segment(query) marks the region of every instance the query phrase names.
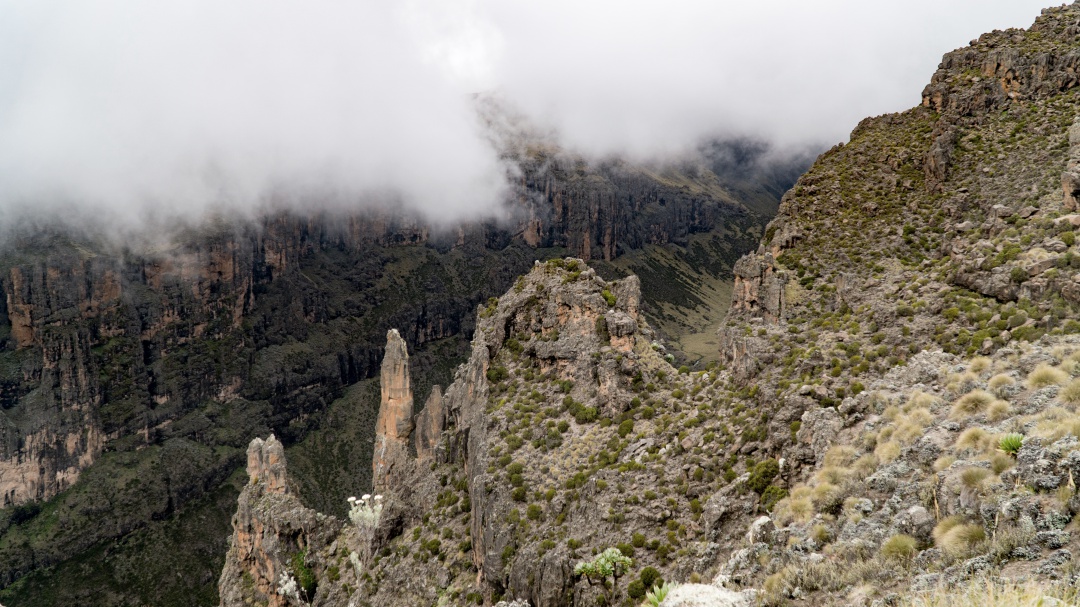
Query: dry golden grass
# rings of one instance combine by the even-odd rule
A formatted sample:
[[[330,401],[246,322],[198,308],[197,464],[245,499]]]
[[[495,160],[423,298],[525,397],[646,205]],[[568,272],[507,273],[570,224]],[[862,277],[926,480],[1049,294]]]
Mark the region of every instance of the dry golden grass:
[[[934,396],[918,390],[912,391],[912,393],[904,407],[905,412],[920,408],[930,408],[938,402],[938,399]]]
[[[940,457],[934,462],[933,466],[934,472],[939,472],[944,470],[948,468],[957,461],[957,457],[950,455],[945,455]]]
[[[865,454],[856,460],[852,466],[852,470],[856,473],[858,477],[863,478],[869,476],[876,471],[879,465],[879,461],[877,456],[873,454]]]
[[[849,465],[858,457],[858,453],[853,447],[845,445],[836,445],[829,448],[825,454],[823,460],[823,466],[828,467],[844,467]]]
[[[978,524],[969,524],[954,521],[949,524],[946,529],[939,531],[943,523],[955,517],[950,517],[943,520],[934,530],[935,545],[947,555],[954,558],[962,558],[977,550],[986,540],[985,530]]]
[[[812,518],[815,512],[812,498],[812,491],[809,487],[801,486],[793,489],[790,496],[779,501],[774,507],[773,516],[778,527],[784,527],[792,523],[806,523]]]
[[[968,369],[971,373],[980,374],[989,369],[991,366],[992,360],[986,357],[975,357],[969,364]]]
[[[913,558],[918,551],[918,542],[914,537],[903,534],[899,534],[891,537],[882,544],[880,549],[882,555],[887,559],[895,561],[906,562]]]
[[[903,445],[907,445],[923,435],[925,428],[933,422],[934,418],[929,409],[925,407],[917,407],[909,410],[897,416],[890,437]]]
[[[963,419],[983,412],[995,399],[995,395],[984,390],[978,389],[970,392],[962,396],[956,400],[949,415],[955,419]]]
[[[953,394],[958,394],[970,391],[978,384],[979,379],[977,375],[969,371],[964,371],[966,372],[948,375],[946,389]]]
[[[957,515],[953,515],[940,520],[931,533],[935,543],[938,543],[945,534],[954,527],[964,524],[965,520],[964,517]]]
[[[901,445],[896,441],[889,440],[878,445],[875,449],[874,454],[880,462],[885,463],[891,462],[897,458],[901,451]]]
[[[1009,455],[1004,453],[995,453],[991,458],[991,466],[994,474],[1000,475],[1003,472],[1015,466],[1015,459]]]
[[[1012,376],[1004,373],[1003,373],[992,376],[988,382],[988,387],[1001,397],[1004,390],[1015,385],[1016,382]]]
[[[1049,386],[1065,384],[1070,378],[1069,374],[1060,369],[1044,363],[1037,366],[1027,377],[1026,384],[1029,389],[1041,389]]]
[[[1064,403],[1073,406],[1080,405],[1080,379],[1074,379],[1062,388],[1059,392],[1057,398]]]
[[[983,484],[992,476],[992,471],[983,468],[971,467],[963,470],[960,475],[961,482],[966,487],[977,490],[982,488]]]
[[[979,453],[992,451],[996,444],[994,438],[982,428],[977,427],[973,427],[965,430],[959,435],[955,444],[956,449],[962,451],[971,451]]]
[[[1052,442],[1071,434],[1080,437],[1080,416],[1061,407],[1054,407],[1044,411],[1037,416],[1038,423],[1033,434]]]
[[[814,476],[815,483],[827,483],[837,485],[841,485],[846,483],[855,477],[855,473],[852,469],[838,466],[827,466],[818,471]]]
[[[1064,583],[1042,583],[1030,582],[1022,585],[1017,583],[985,579],[973,579],[959,584],[943,585],[931,590],[906,595],[901,598],[899,607],[1047,607],[1054,605],[1061,607],[1072,607],[1078,603],[1077,589]]]
[[[992,422],[996,422],[1005,419],[1011,415],[1012,411],[1010,404],[1007,401],[998,399],[994,401],[988,406],[986,411],[987,419]]]

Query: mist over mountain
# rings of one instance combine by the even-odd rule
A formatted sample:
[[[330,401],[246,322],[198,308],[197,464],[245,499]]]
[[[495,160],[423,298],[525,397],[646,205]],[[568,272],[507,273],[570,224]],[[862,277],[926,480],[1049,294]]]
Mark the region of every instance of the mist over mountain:
[[[437,222],[494,214],[505,194],[507,171],[477,118],[473,95],[493,91],[569,149],[590,157],[625,156],[637,161],[681,155],[707,141],[747,138],[769,142],[778,150],[839,142],[860,116],[907,107],[941,47],[954,47],[990,27],[1025,24],[1040,3],[913,2],[862,3],[840,0],[810,4],[786,1],[750,6],[684,0],[633,7],[612,3],[502,3],[480,0],[412,0],[391,5],[318,0],[298,5],[241,0],[224,6],[204,0],[145,3],[118,0],[90,5],[69,0],[0,1],[0,194],[0,215],[85,212],[112,224],[196,216],[208,211],[250,213],[275,205],[296,209],[385,205],[420,210]],[[932,7],[936,18],[925,24],[923,17]]]

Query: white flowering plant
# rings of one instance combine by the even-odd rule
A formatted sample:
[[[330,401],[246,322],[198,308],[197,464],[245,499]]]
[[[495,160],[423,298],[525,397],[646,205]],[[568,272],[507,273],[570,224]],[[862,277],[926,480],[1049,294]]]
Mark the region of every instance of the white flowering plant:
[[[299,603],[303,603],[299,593],[299,588],[295,577],[286,571],[282,571],[279,577],[278,582],[277,594],[284,596]]]
[[[383,507],[383,496],[377,495],[364,494],[361,498],[349,497],[348,501],[350,505],[349,518],[360,530],[369,530],[373,529],[378,525]]]

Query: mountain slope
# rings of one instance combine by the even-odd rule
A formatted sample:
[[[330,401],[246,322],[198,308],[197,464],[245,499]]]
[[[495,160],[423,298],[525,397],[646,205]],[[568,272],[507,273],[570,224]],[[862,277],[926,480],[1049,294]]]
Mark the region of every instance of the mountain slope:
[[[784,198],[758,249],[735,264],[732,306],[717,336],[721,366],[698,372],[671,367],[647,322],[626,308],[629,284],[598,280],[575,259],[536,266],[515,288],[482,309],[471,356],[448,391],[439,441],[424,444],[429,459],[399,458],[401,477],[375,482],[388,504],[375,523],[339,521],[301,561],[288,560],[307,534],[289,536],[278,551],[261,553],[263,591],[274,592],[276,575],[315,571],[314,604],[486,604],[522,598],[535,607],[636,603],[655,578],[699,584],[688,589],[732,604],[805,605],[890,605],[990,579],[1033,584],[1030,595],[1057,594],[1053,580],[1075,585],[1077,492],[1080,386],[1080,296],[1075,231],[1080,224],[1080,135],[1076,73],[1080,60],[1080,4],[1045,10],[1030,29],[993,32],[945,56],[916,109],[865,120],[847,142],[822,155]],[[605,586],[576,567],[611,548],[634,560],[619,583]],[[222,574],[222,589],[240,587],[242,563]]]
[[[747,243],[737,235],[759,233],[765,219],[747,210],[708,172],[685,178],[676,169],[647,170],[623,164],[595,166],[552,150],[543,162],[527,163],[506,222],[462,226],[456,233],[437,233],[414,218],[375,212],[353,216],[276,214],[251,222],[219,218],[161,235],[151,246],[119,245],[106,237],[37,224],[14,230],[0,259],[0,495],[0,601],[17,605],[87,602],[100,595],[100,604],[187,604],[191,596],[210,597],[227,547],[222,534],[194,535],[192,525],[226,529],[238,487],[234,475],[250,438],[274,431],[288,444],[294,469],[306,471],[300,491],[313,505],[344,515],[343,495],[367,485],[371,450],[377,404],[365,382],[377,369],[387,327],[398,327],[413,349],[419,389],[450,383],[452,368],[467,356],[475,305],[505,290],[536,259],[566,254],[613,259],[646,246],[683,250],[691,241],[714,234],[724,243],[721,265]],[[169,567],[184,574],[163,579],[129,572],[161,556]],[[342,440],[335,431],[343,419],[356,433]]]

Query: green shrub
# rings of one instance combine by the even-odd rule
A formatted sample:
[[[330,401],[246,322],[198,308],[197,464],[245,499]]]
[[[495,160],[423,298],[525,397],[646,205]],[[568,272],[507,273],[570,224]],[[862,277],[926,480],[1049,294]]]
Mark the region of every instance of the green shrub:
[[[541,507],[537,504],[531,504],[527,507],[527,511],[526,513],[529,520],[537,521],[543,518],[543,511]]]
[[[642,599],[646,593],[645,587],[641,580],[633,580],[628,584],[627,591],[627,595],[632,599]]]
[[[789,496],[786,489],[779,487],[770,485],[761,493],[760,500],[763,509],[767,512],[771,512],[777,502]]]
[[[627,419],[620,423],[618,427],[618,435],[624,438],[628,435],[633,432],[634,426],[634,421],[631,419]]]
[[[509,373],[507,369],[501,365],[497,367],[492,367],[488,369],[486,375],[488,380],[493,383],[496,383],[509,377]]]
[[[517,487],[512,490],[511,494],[511,498],[515,501],[520,502],[525,502],[527,498],[527,490],[523,487]]]
[[[604,299],[610,308],[616,306],[616,297],[607,289],[602,289],[601,295]]]
[[[637,548],[644,547],[646,542],[646,537],[642,534],[638,532],[634,532],[632,536],[631,541],[631,545]]]
[[[306,565],[306,550],[302,550],[292,555],[290,564],[302,596],[309,600],[314,598],[317,588],[317,579],[311,568]]]
[[[651,588],[655,585],[664,583],[660,572],[655,568],[650,566],[642,569],[639,574],[639,578],[645,588]]]
[[[746,485],[757,494],[762,495],[775,477],[779,474],[779,467],[778,462],[774,459],[770,458],[759,463],[754,466]]]

